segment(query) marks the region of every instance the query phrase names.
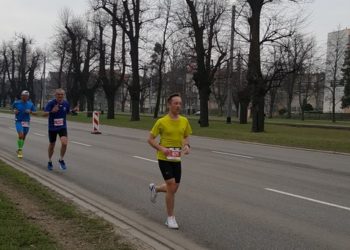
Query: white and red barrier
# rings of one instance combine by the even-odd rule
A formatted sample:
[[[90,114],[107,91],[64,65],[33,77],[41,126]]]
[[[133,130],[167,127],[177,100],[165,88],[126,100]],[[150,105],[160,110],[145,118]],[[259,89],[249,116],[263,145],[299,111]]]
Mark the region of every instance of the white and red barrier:
[[[101,134],[101,132],[99,130],[99,118],[100,112],[96,111],[94,111],[93,114],[93,120],[92,118],[93,124],[93,129],[91,133],[94,134]]]

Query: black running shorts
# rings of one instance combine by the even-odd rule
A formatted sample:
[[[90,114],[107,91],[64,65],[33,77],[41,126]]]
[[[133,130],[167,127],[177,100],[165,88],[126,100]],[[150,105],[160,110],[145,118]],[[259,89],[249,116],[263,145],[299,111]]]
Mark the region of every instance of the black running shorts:
[[[174,178],[176,183],[180,183],[181,177],[181,162],[175,162],[160,160],[158,160],[159,166],[160,169],[163,176],[164,180],[169,180],[173,178]]]
[[[57,135],[59,135],[61,137],[67,137],[67,130],[68,129],[64,128],[56,131],[50,131],[49,129],[49,142],[51,143],[55,143],[56,141]]]

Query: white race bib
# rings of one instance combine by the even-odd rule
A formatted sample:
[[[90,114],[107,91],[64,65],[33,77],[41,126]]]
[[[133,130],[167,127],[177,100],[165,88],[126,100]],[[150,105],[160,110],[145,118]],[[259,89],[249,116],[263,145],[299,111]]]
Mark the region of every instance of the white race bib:
[[[167,159],[172,160],[176,160],[180,161],[181,159],[181,148],[167,148],[171,150],[171,152],[167,157]]]
[[[25,128],[29,127],[29,122],[25,121],[22,121],[21,123],[22,127],[27,127]]]
[[[56,118],[58,119],[54,119],[54,126],[63,126],[64,124],[64,119],[62,118]]]

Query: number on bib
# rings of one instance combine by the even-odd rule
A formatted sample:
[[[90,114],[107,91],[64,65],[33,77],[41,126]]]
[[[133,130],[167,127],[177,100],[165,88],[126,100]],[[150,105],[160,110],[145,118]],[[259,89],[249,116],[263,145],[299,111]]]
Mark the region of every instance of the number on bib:
[[[167,157],[167,159],[172,160],[176,160],[180,161],[181,159],[181,148],[169,148],[171,152]]]
[[[63,126],[64,124],[64,119],[62,118],[56,118],[58,119],[54,119],[54,126]]]
[[[29,122],[26,121],[22,121],[21,123],[22,127],[29,127]]]

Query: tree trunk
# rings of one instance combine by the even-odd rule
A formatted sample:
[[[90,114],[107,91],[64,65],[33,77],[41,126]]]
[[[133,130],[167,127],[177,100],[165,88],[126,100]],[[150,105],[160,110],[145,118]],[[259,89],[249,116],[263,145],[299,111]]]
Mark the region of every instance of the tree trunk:
[[[6,90],[6,83],[5,85],[6,77],[6,70],[5,66],[6,66],[4,62],[3,67],[2,74],[1,85],[1,89],[0,102],[0,106],[1,106],[5,107],[6,105],[6,98],[7,97]]]
[[[125,110],[125,106],[127,99],[125,94],[125,98],[124,95],[123,95],[121,103],[121,112],[123,112],[124,114]]]
[[[274,88],[270,90],[270,96],[269,111],[268,117],[271,118],[273,117],[274,106],[276,98],[277,90],[278,89]]]
[[[291,119],[292,115],[292,110],[291,112],[292,106],[291,108],[292,101],[292,97],[288,96],[287,99],[287,117],[285,118],[290,119]]]
[[[140,112],[139,108],[140,102],[140,86],[139,71],[139,67],[138,46],[138,42],[134,42],[132,43],[131,44],[131,50],[130,52],[132,64],[132,75],[133,79],[132,80],[132,84],[129,89],[130,93],[131,101],[131,121],[139,121],[140,119]]]
[[[305,112],[303,107],[301,110],[301,120],[304,121],[305,119]]]
[[[107,94],[106,92],[107,103],[108,109],[107,115],[107,119],[115,119],[115,95],[116,94],[112,93]]]
[[[247,74],[248,84],[252,90],[252,132],[264,132],[264,109],[265,87],[265,82],[264,82],[261,70],[260,43],[260,16],[262,7],[264,3],[264,0],[248,0],[252,13],[248,20],[250,28],[250,32],[251,38],[249,55],[248,62],[248,70]]]
[[[240,124],[247,124],[248,122],[248,110],[249,102],[240,102],[239,111],[240,109],[239,116],[239,120]]]
[[[288,119],[292,118],[292,103],[294,95],[294,89],[296,78],[295,72],[293,72],[291,76],[288,78],[287,83],[287,117]],[[296,67],[294,66],[293,66],[294,68]],[[295,63],[294,64],[295,66]]]
[[[264,96],[260,96],[254,100],[252,106],[252,119],[253,117],[252,126],[252,132],[264,132],[264,103],[265,101]]]
[[[88,89],[90,90],[86,90],[85,97],[86,95],[87,107],[87,117],[92,117],[92,116],[94,109],[95,92],[95,90],[94,90]]]
[[[162,88],[162,74],[160,71],[159,78],[160,78],[159,80],[157,92],[157,98],[155,107],[154,114],[153,118],[158,118],[159,111],[160,107],[161,96]]]
[[[207,88],[202,87],[200,93],[200,117],[199,124],[200,122],[200,127],[209,127],[209,116],[208,107],[209,95],[210,91],[208,86]]]
[[[64,63],[66,50],[66,43],[64,43],[63,54],[60,59],[60,63],[58,75],[58,88],[62,88],[62,76]]]
[[[336,104],[335,101],[336,98],[335,97],[336,92],[335,94],[335,87],[332,93],[332,122],[334,123],[336,122],[335,109]]]
[[[86,97],[85,92],[83,95],[79,95],[78,99],[79,107],[81,110],[86,110]],[[73,105],[74,108],[76,105]]]

